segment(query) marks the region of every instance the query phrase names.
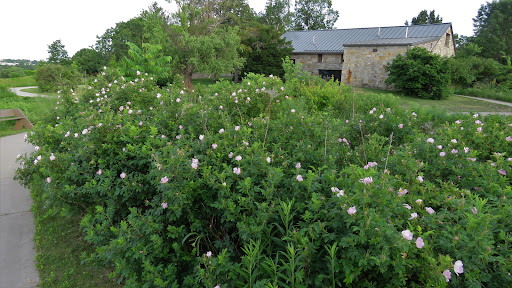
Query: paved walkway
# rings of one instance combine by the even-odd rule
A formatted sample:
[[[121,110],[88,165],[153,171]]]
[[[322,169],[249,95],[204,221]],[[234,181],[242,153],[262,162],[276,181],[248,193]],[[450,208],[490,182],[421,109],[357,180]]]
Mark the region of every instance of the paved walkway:
[[[29,144],[24,142],[25,133],[0,138],[0,249],[0,288],[19,288],[36,287],[39,282],[38,272],[35,267],[34,256],[35,258],[34,241],[34,223],[31,211],[32,201],[30,195],[30,191],[21,186],[18,182],[13,179],[16,170],[18,166],[16,159],[17,155],[33,151],[33,147]]]
[[[50,96],[39,94],[29,92],[21,91],[22,90],[33,88],[38,88],[38,86],[29,86],[27,87],[21,87],[9,88],[9,90],[19,96],[26,97],[44,97],[48,98]]]

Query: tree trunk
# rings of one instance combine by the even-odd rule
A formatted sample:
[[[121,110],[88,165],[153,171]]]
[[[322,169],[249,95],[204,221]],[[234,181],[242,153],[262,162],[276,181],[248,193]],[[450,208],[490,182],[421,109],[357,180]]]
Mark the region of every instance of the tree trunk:
[[[239,69],[237,68],[235,68],[234,73],[234,81],[235,83],[239,83]]]
[[[193,67],[187,66],[184,71],[184,86],[190,93],[194,88],[192,81]]]

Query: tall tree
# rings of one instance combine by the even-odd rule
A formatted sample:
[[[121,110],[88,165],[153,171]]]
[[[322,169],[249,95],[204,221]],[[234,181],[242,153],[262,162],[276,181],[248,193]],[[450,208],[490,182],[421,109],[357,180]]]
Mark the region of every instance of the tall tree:
[[[242,40],[242,44],[245,48],[242,55],[246,58],[246,62],[242,71],[242,75],[244,76],[251,72],[259,74],[268,75],[272,74],[280,77],[284,77],[283,59],[292,55],[293,49],[290,42],[285,39],[281,38],[282,33],[275,27],[256,23],[255,26],[246,30],[246,37]]]
[[[83,48],[75,53],[72,58],[72,60],[78,67],[82,71],[90,75],[98,73],[102,67],[106,65],[105,59],[100,52],[97,51],[90,48]]]
[[[48,46],[48,51],[49,55],[48,62],[57,64],[69,65],[70,61],[69,57],[64,45],[61,42],[61,40],[56,40]]]
[[[102,53],[106,59],[107,62],[113,59],[120,60],[124,59],[128,54],[129,47],[127,42],[133,43],[140,47],[141,47],[143,43],[148,41],[148,39],[144,37],[144,31],[145,23],[143,17],[136,17],[124,22],[119,22],[113,27],[106,30],[104,34],[98,37],[95,46],[95,50]]]
[[[279,31],[284,32],[292,28],[293,20],[293,14],[290,9],[290,0],[268,0],[266,5],[265,10],[260,17],[261,23],[271,26],[276,27]]]
[[[332,29],[335,23],[339,17],[339,11],[332,9],[332,0],[296,0],[295,5],[295,24],[294,26],[295,30],[311,30],[328,29]]]
[[[169,35],[174,67],[180,71],[184,77],[185,86],[189,89],[193,89],[192,76],[194,72],[213,74],[229,73],[233,71],[235,67],[240,67],[243,61],[239,56],[237,50],[240,45],[240,38],[237,33],[238,27],[221,27],[220,25],[225,19],[216,17],[216,7],[222,1],[218,0],[175,0],[178,7],[178,11],[172,15],[172,22],[168,30]]]
[[[412,18],[411,25],[433,24],[438,23],[442,23],[443,19],[438,15],[436,15],[435,10],[431,10],[429,13],[427,10],[423,10],[419,12],[418,16]],[[409,22],[407,20],[404,25],[409,26]]]
[[[473,19],[474,23],[475,31],[474,43],[483,48],[480,55],[484,57],[493,58],[496,60],[501,61],[508,59],[512,56],[512,0],[502,0],[500,1],[487,2],[487,4],[482,5],[478,11],[477,17]]]

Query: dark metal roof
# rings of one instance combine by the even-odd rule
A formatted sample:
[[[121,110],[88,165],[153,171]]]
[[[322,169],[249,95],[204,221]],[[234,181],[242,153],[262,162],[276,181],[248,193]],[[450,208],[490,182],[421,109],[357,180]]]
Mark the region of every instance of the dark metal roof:
[[[441,38],[451,26],[451,23],[444,23],[440,24],[421,25],[405,26],[383,27],[348,29],[325,30],[301,31],[290,31],[285,33],[282,37],[291,42],[294,49],[294,53],[314,53],[318,52],[325,53],[342,53],[345,46],[382,46],[411,45],[428,42]]]

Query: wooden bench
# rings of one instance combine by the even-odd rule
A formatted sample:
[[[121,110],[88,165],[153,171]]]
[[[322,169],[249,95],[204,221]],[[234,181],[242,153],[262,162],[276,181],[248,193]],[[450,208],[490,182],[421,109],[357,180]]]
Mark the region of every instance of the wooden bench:
[[[18,130],[23,128],[24,127],[28,129],[32,129],[33,127],[32,123],[28,120],[28,118],[24,115],[20,109],[16,108],[14,109],[8,109],[0,110],[0,121],[3,121],[16,120],[14,130]]]

